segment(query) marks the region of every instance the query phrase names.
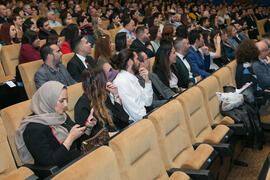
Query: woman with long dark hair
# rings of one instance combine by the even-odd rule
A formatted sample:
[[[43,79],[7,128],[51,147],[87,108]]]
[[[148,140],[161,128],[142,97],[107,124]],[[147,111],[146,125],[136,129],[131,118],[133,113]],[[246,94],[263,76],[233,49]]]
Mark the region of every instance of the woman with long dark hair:
[[[130,39],[128,34],[125,32],[120,32],[116,34],[115,39],[115,50],[118,52],[122,50],[123,49],[129,48],[129,47],[131,44],[131,39]]]
[[[20,42],[18,38],[17,37],[17,33],[16,29],[14,25],[10,23],[4,23],[1,28],[0,33],[0,46],[10,45],[13,44],[18,43]]]
[[[84,93],[79,99],[74,108],[74,113],[75,121],[82,126],[85,126],[90,128],[89,136],[92,137],[98,133],[105,126],[110,132],[114,132],[118,129],[121,129],[125,127],[129,124],[129,117],[122,107],[117,88],[115,85],[107,81],[106,75],[101,67],[97,67],[93,69],[89,68],[84,70],[82,74],[82,84]],[[93,121],[95,125],[91,129]],[[111,135],[114,133],[108,133]],[[94,117],[91,116],[92,113]]]
[[[155,62],[153,66],[153,72],[157,74],[160,80],[168,87],[172,89],[176,93],[181,91],[181,87],[184,87],[183,84],[180,72],[177,69],[175,65],[176,61],[176,57],[175,50],[171,43],[170,42],[166,42],[161,45],[156,54],[155,58]]]
[[[69,26],[68,24],[65,34],[65,42],[62,44],[61,51],[63,54],[72,53],[72,50],[71,49],[73,41],[80,35],[80,32],[77,24],[70,24]]]
[[[37,32],[31,30],[27,30],[23,35],[22,40],[22,44],[19,57],[19,64],[25,63],[37,60],[40,60],[41,58],[39,50],[40,46],[40,40],[38,36]]]

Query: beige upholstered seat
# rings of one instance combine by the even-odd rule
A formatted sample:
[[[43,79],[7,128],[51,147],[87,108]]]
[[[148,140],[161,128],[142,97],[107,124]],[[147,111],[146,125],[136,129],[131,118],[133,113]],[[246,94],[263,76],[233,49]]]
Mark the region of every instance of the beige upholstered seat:
[[[261,36],[265,34],[264,28],[264,25],[267,20],[267,18],[263,18],[265,19],[258,20],[256,21],[259,35],[259,39],[260,39],[263,37]]]
[[[46,39],[42,39],[44,40],[40,40],[40,47],[42,47],[45,43],[46,45]]]
[[[220,143],[220,142],[224,137],[229,130],[228,126],[222,125],[218,125],[213,131],[210,124],[210,120],[207,114],[204,101],[203,96],[199,88],[200,87],[192,87],[180,95],[177,99],[178,100],[182,103],[185,113],[187,125],[190,132],[191,136],[193,142]]]
[[[120,174],[116,158],[112,150],[107,146],[102,146],[84,157],[70,166],[68,167],[52,179],[55,180],[60,180],[64,179],[69,180],[77,179],[84,180],[91,180],[89,179],[98,180],[106,180],[110,179],[115,180],[120,180]]]
[[[150,72],[153,72],[153,66],[155,62],[155,57],[153,57],[149,59],[150,61]]]
[[[21,45],[22,44],[14,44],[10,45],[7,45],[2,47],[1,52],[1,58],[2,63],[5,73],[5,75],[13,75],[15,78],[16,72],[16,67],[19,63],[19,56]]]
[[[68,110],[66,112],[70,117],[73,121],[75,121],[74,116],[74,109],[75,105],[82,94],[83,94],[82,83],[78,83],[67,87],[68,97]]]
[[[181,104],[178,100],[174,100],[164,105],[154,112],[149,115],[148,117],[154,125],[156,130],[162,158],[166,168],[168,170],[172,168],[181,168],[196,169],[200,169],[204,162],[206,162],[209,157],[213,151],[212,147],[206,144],[201,144],[195,151],[192,144],[187,127],[185,120],[185,115]]]
[[[53,28],[57,33],[59,36],[61,32],[64,28],[64,26],[58,26]]]
[[[233,80],[233,84],[236,84],[235,81],[236,68],[237,64],[235,59],[234,61],[233,61],[226,65],[226,67],[228,67],[230,69],[232,78]]]
[[[37,60],[32,62],[21,64],[18,66],[24,86],[25,89],[29,100],[30,99],[31,99],[35,92],[36,92],[36,88],[34,78],[34,76],[37,71],[43,63],[43,60]]]
[[[227,85],[236,87],[235,82],[235,81],[232,77],[231,72],[229,68],[225,66],[214,73],[213,72],[213,76],[217,77],[219,84],[220,91],[223,92],[223,86],[227,86]]]
[[[15,76],[11,75],[6,76],[2,65],[0,61],[0,82],[3,82],[14,79],[14,77]]]
[[[158,145],[156,132],[154,127],[150,120],[145,119],[136,123],[132,126],[124,131],[109,142],[110,147],[112,148],[116,156],[119,165],[121,177],[123,179],[135,180],[162,179],[169,179],[167,174],[163,163]],[[177,177],[172,176],[172,179]]]
[[[35,174],[29,169],[25,167],[20,167],[20,168],[13,171],[2,177],[1,178],[1,173],[0,175],[0,179],[3,180],[21,180],[26,179],[31,176]]]
[[[66,68],[67,66],[67,65],[70,60],[74,55],[74,53],[70,53],[66,54],[63,54],[62,57],[62,63]]]
[[[218,92],[220,91],[218,81],[216,77],[214,76],[210,76],[201,82],[196,86],[201,89],[204,99],[205,107],[210,120],[211,125],[216,124],[234,124],[234,121],[230,118],[228,117],[224,118],[220,113],[220,102],[217,97],[216,92]]]
[[[1,115],[4,125],[6,129],[8,140],[17,165],[22,165],[22,163],[17,153],[17,152],[14,140],[14,136],[15,132],[18,128],[21,122],[24,117],[31,114],[30,101],[31,100],[27,100],[27,101],[22,102],[8,107],[1,110]]]

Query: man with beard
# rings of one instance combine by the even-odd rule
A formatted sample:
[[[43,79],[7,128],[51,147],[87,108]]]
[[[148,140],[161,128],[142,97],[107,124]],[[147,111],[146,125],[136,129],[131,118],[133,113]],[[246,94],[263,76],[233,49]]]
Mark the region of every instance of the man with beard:
[[[76,82],[70,75],[63,64],[61,64],[61,61],[62,53],[59,48],[56,44],[46,44],[41,47],[40,52],[42,58],[44,62],[44,63],[38,70],[35,74],[34,78],[35,84],[37,89],[42,86],[45,82],[50,81],[56,81],[60,82],[66,86],[68,86],[76,83]]]
[[[51,27],[47,18],[43,17],[39,18],[37,21],[37,25],[40,30],[39,32],[39,36],[40,40],[47,39],[47,38],[50,34],[54,34],[58,35],[56,31],[53,29]]]
[[[119,52],[117,59],[117,67],[121,70],[113,82],[118,88],[118,92],[121,99],[124,110],[129,114],[130,120],[136,121],[140,120],[145,116],[147,112],[145,107],[151,106],[153,98],[153,93],[151,81],[149,79],[148,74],[148,70],[140,65],[137,54],[134,50],[130,49],[124,49]],[[136,74],[138,74],[144,79],[145,83],[144,89],[140,84],[137,79]]]
[[[142,27],[138,27],[136,31],[136,38],[132,43],[130,47],[134,49],[138,52],[140,52],[142,51],[146,53],[148,57],[149,58],[154,56],[153,48],[151,44],[150,43],[150,36],[148,28],[144,27],[146,26],[140,26]]]
[[[176,66],[179,72],[180,72],[182,76],[181,81],[183,82],[183,86],[180,87],[182,87],[187,88],[195,84],[201,80],[202,80],[202,77],[200,76],[194,76],[196,75],[191,72],[191,67],[187,59],[187,56],[186,56],[189,52],[190,45],[189,44],[188,39],[184,38],[179,38],[174,41],[174,46],[176,53]]]

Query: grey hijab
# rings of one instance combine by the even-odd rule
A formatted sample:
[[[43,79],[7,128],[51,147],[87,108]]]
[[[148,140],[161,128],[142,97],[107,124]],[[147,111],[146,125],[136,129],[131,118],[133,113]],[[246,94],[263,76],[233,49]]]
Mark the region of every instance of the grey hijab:
[[[43,84],[36,92],[32,98],[31,105],[31,110],[35,115],[25,117],[22,121],[19,128],[15,133],[15,143],[18,154],[20,158],[23,163],[27,163],[33,160],[33,158],[26,146],[23,137],[23,133],[28,124],[32,122],[50,126],[54,132],[54,134],[59,141],[62,142],[65,140],[68,134],[68,130],[60,125],[66,122],[66,113],[60,114],[55,113],[55,107],[56,105],[64,85],[56,81],[50,81]]]

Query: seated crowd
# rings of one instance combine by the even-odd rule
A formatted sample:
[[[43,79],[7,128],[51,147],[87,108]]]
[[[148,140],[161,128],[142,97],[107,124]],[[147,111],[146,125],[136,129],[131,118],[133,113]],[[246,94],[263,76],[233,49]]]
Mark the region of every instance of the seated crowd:
[[[187,89],[195,85],[223,66],[236,59],[237,63],[236,78],[237,88],[241,88],[246,82],[253,81],[254,95],[261,94],[268,99],[270,89],[270,34],[256,43],[258,32],[255,19],[261,19],[269,17],[269,8],[252,5],[246,7],[239,4],[229,6],[222,5],[187,3],[176,3],[172,1],[142,1],[130,4],[124,1],[120,3],[113,0],[101,2],[92,2],[84,9],[73,1],[69,0],[67,4],[61,0],[58,7],[55,2],[49,0],[46,7],[34,1],[18,7],[10,1],[0,4],[0,20],[2,24],[0,32],[0,45],[5,46],[17,43],[22,43],[19,58],[19,64],[26,63],[42,59],[44,62],[34,75],[34,81],[37,90],[31,101],[31,109],[33,113],[24,119],[15,134],[16,143],[20,157],[24,163],[34,159],[35,164],[43,166],[54,165],[62,167],[80,155],[79,149],[81,141],[95,136],[104,127],[108,128],[110,137],[132,123],[141,120],[150,112],[161,106]],[[67,94],[67,86],[82,82],[83,94],[76,103],[74,110],[74,123],[65,112],[68,103]],[[66,68],[61,62],[62,54],[74,53]],[[54,27],[64,27],[58,35]],[[107,33],[113,30],[118,30],[114,37]],[[102,14],[101,3],[106,6],[106,10]],[[20,31],[24,32],[21,39],[16,34]],[[46,43],[40,47],[40,40],[44,39]],[[108,21],[108,26],[104,27],[104,21]],[[13,13],[7,14],[9,8]],[[64,36],[64,42],[59,38]]]

